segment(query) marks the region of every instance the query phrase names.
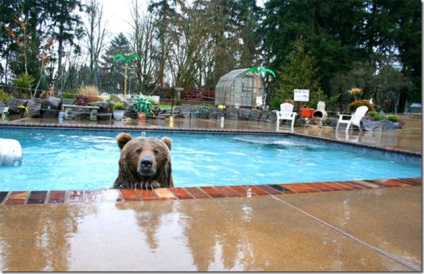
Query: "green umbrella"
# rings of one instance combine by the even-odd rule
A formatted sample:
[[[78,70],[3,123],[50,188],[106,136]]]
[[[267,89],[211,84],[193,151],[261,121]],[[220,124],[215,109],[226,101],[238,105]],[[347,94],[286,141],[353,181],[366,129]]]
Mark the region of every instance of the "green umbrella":
[[[276,77],[275,73],[271,70],[263,67],[257,67],[255,66],[251,68],[246,70],[243,74],[243,76],[244,76],[250,73],[253,73],[261,75],[263,73],[268,73],[272,75],[274,79]]]
[[[243,74],[243,76],[247,75],[249,73],[254,73],[258,74],[267,73],[271,74],[275,79],[276,77],[275,73],[271,70],[263,67],[257,67],[255,66],[251,68],[246,70]]]

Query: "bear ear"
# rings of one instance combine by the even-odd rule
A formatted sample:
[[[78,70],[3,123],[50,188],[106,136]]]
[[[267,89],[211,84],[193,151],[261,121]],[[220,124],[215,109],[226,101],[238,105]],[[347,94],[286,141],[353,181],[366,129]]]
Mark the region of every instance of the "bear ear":
[[[170,151],[172,146],[172,141],[171,139],[167,137],[164,137],[160,140],[165,143],[169,149]]]
[[[118,145],[121,150],[122,150],[125,145],[132,139],[131,135],[127,133],[122,133],[118,135],[117,140]]]

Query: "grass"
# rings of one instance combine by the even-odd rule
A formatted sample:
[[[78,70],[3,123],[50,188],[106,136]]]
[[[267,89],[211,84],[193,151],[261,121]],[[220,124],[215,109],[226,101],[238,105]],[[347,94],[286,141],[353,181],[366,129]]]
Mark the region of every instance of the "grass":
[[[166,109],[171,108],[171,105],[169,104],[158,104],[160,105],[156,105],[161,109]],[[174,106],[175,108],[175,105]]]

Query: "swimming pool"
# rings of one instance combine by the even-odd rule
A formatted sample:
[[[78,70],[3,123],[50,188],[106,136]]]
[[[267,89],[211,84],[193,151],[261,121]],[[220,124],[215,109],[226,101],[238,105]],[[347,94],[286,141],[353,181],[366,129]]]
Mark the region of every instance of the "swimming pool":
[[[251,185],[285,183],[316,182],[417,177],[421,177],[421,159],[417,157],[397,157],[392,155],[388,158],[386,154],[333,143],[316,142],[312,139],[307,141],[295,136],[278,135],[204,133],[186,133],[166,131],[146,131],[146,136],[159,138],[166,136],[173,138],[172,162],[175,187],[234,185]],[[123,130],[82,130],[27,128],[19,129],[1,128],[0,138],[8,138],[17,139],[21,144],[23,151],[23,166],[13,167],[0,167],[0,191],[23,190],[86,190],[111,188],[118,172],[119,149],[116,143],[116,136]],[[141,137],[144,132],[138,131],[128,131],[135,137]]]

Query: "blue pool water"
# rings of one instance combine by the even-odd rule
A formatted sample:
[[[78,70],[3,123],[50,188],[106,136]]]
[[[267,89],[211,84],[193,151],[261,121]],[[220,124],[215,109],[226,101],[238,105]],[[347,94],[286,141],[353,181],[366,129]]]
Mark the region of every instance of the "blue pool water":
[[[306,142],[294,136],[259,135],[183,133],[169,132],[149,132],[146,136],[159,138],[166,136],[173,138],[172,162],[175,187],[202,186],[272,184],[281,183],[315,182],[416,177],[421,177],[421,158],[406,161],[402,158],[394,157],[387,158],[383,153],[327,143],[318,143],[311,140]],[[0,167],[0,191],[23,190],[83,190],[111,188],[118,172],[119,149],[116,143],[116,136],[122,131],[29,129],[14,129],[2,128],[0,132],[0,138],[11,138],[19,141],[23,150],[23,162],[21,166],[13,167]],[[142,132],[129,132],[135,137],[141,137]]]

